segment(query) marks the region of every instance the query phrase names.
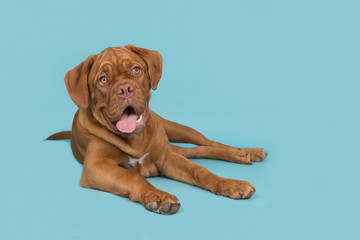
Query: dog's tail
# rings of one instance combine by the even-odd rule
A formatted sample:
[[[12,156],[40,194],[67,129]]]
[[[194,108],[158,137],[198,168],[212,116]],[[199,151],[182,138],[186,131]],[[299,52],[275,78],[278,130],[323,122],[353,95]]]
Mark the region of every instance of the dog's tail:
[[[47,138],[46,140],[57,140],[66,139],[70,139],[71,133],[71,131],[61,131],[63,132],[59,132],[52,135]]]

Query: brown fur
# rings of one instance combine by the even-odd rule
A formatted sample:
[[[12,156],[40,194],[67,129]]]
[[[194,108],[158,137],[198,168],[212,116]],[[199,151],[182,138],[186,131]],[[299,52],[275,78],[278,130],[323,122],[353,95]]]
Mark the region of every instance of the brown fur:
[[[136,202],[143,204],[148,210],[163,214],[171,214],[177,212],[180,206],[178,199],[173,195],[157,189],[147,181],[146,177],[157,176],[161,174],[173,179],[198,186],[219,195],[227,196],[234,199],[250,198],[255,192],[255,188],[247,181],[223,178],[215,175],[206,169],[191,162],[186,158],[201,158],[220,159],[237,163],[248,164],[265,159],[267,152],[261,148],[243,149],[231,147],[208,139],[194,129],[164,119],[150,110],[148,106],[150,98],[150,88],[155,90],[161,77],[162,69],[162,56],[156,51],[137,47],[130,45],[124,47],[108,48],[96,55],[92,55],[66,74],[65,79],[66,86],[70,96],[79,109],[75,115],[71,132],[63,132],[52,135],[47,139],[54,140],[65,138],[71,138],[71,145],[75,158],[84,165],[80,183],[81,187],[96,189],[127,197]],[[133,107],[137,114],[144,114],[145,123],[129,134],[118,131],[111,123],[119,118],[128,104]],[[132,84],[135,89],[131,98],[120,98],[117,89],[124,84]],[[195,144],[200,146],[192,148],[187,148],[171,145],[169,141]],[[98,81],[104,75],[108,77],[109,83],[104,85]],[[130,159],[138,159],[143,157],[142,162],[131,162]],[[142,70],[135,74],[134,66],[138,66]]]

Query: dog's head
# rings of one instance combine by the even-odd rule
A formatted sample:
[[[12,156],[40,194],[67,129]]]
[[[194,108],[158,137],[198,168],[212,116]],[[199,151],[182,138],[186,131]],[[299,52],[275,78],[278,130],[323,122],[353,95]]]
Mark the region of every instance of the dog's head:
[[[108,48],[96,55],[92,55],[73,69],[67,72],[65,79],[67,89],[71,98],[80,109],[89,109],[97,121],[114,133],[125,137],[140,132],[144,129],[148,116],[148,105],[150,98],[150,88],[154,90],[156,89],[162,74],[162,57],[157,51],[140,48],[130,45],[123,47]]]

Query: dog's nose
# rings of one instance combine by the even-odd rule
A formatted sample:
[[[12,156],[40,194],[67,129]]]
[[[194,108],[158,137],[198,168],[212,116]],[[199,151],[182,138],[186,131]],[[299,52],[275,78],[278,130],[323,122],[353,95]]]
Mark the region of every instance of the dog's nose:
[[[125,84],[118,86],[117,91],[116,91],[118,96],[122,97],[123,98],[128,98],[133,96],[135,89],[135,87],[131,84]]]

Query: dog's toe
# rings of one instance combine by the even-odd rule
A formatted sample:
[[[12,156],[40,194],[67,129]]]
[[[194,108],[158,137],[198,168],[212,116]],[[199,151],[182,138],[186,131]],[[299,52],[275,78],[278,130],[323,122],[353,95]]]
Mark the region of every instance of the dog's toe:
[[[157,202],[153,202],[149,204],[147,208],[147,209],[151,211],[156,211],[154,210],[158,209],[158,203]]]
[[[167,203],[166,203],[162,206],[160,210],[161,212],[161,213],[165,214],[169,213],[169,212],[171,209],[171,203],[169,202]]]

